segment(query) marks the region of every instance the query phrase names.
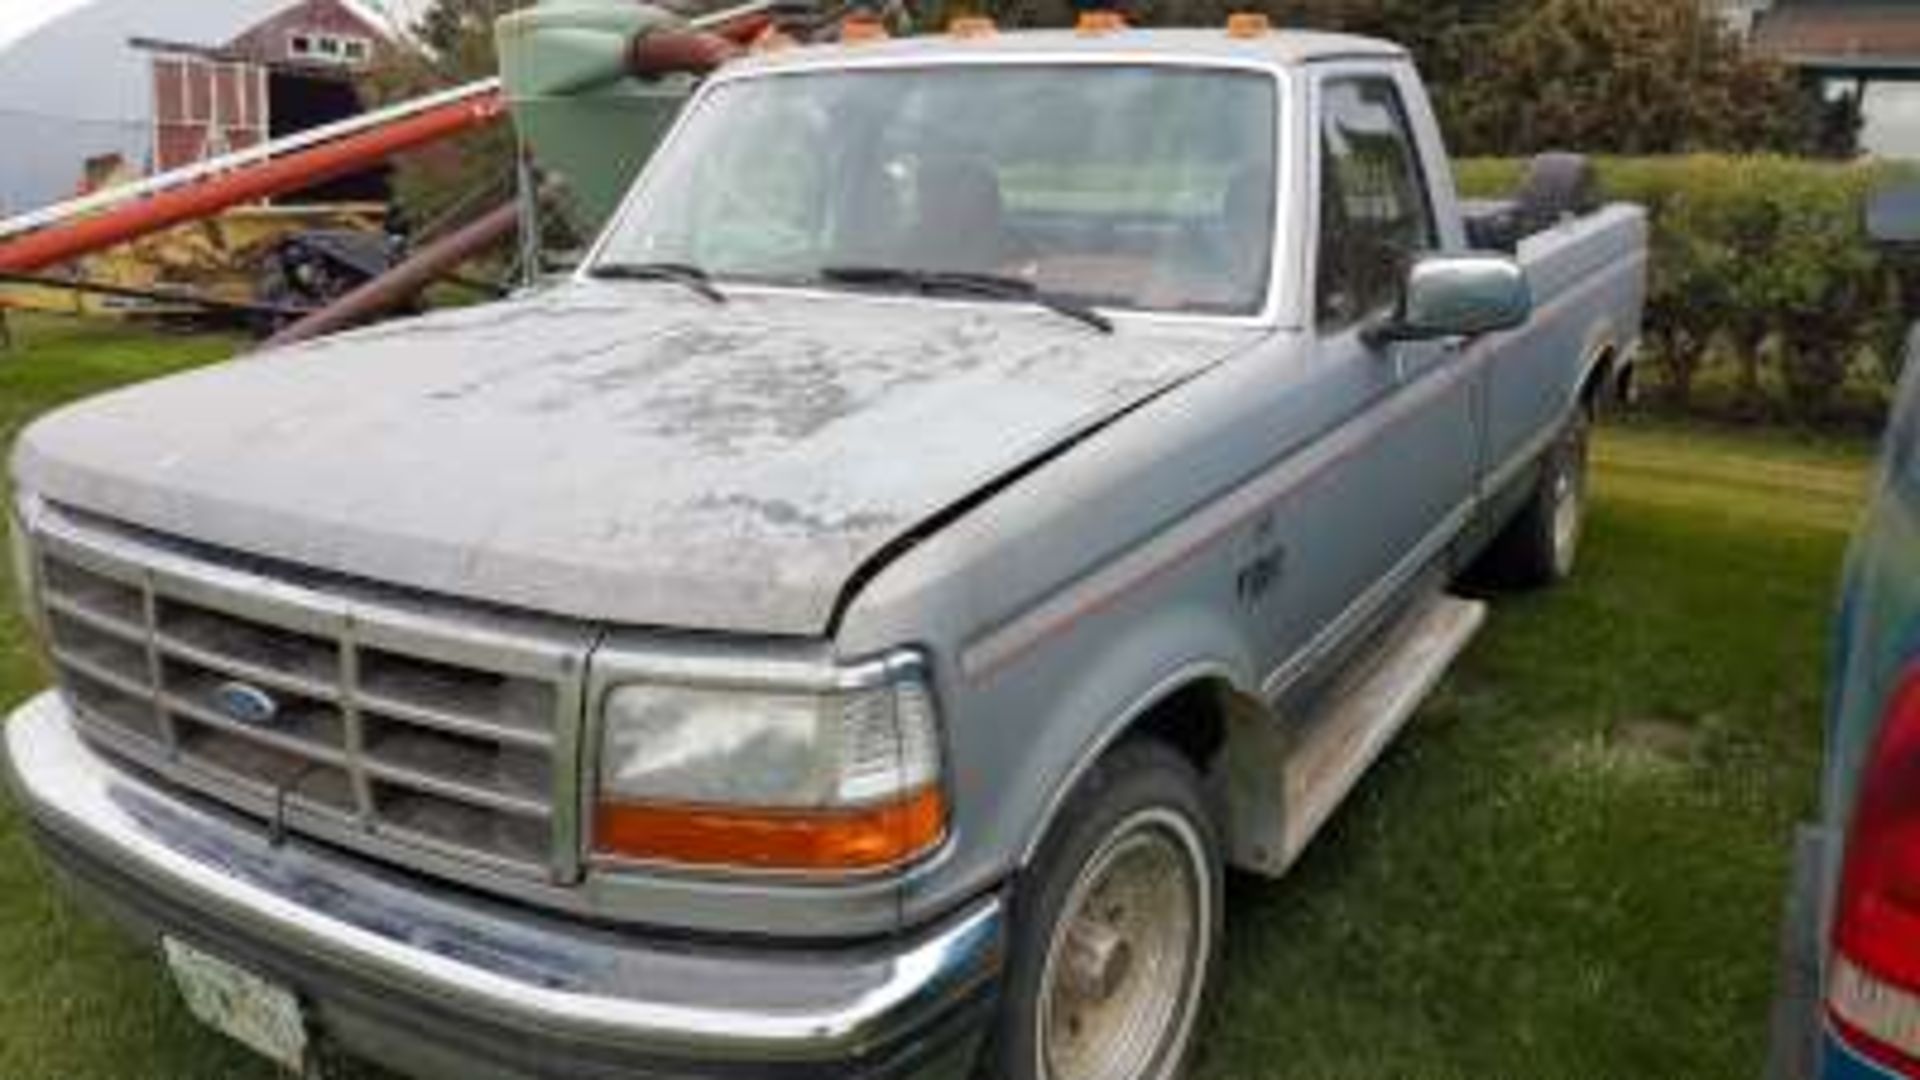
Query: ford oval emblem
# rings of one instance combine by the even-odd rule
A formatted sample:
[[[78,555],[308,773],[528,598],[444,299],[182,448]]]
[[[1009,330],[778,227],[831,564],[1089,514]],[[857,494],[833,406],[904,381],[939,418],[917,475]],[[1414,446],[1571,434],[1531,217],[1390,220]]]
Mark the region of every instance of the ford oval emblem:
[[[248,683],[237,681],[221,683],[213,692],[213,702],[220,712],[236,722],[250,726],[265,726],[274,722],[280,715],[280,702],[268,692]]]

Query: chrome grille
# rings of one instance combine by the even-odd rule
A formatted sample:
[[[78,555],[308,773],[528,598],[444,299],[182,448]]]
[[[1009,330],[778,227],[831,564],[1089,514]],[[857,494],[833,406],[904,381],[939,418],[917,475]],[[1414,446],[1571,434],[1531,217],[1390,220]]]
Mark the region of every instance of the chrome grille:
[[[359,583],[250,562],[51,507],[36,523],[34,541],[48,643],[62,686],[89,736],[107,749],[240,810],[379,856],[469,877],[468,871],[564,883],[578,876],[579,824],[576,772],[581,660],[591,642],[589,630],[572,624],[420,598]],[[269,718],[239,714],[231,702],[235,692],[265,703]]]

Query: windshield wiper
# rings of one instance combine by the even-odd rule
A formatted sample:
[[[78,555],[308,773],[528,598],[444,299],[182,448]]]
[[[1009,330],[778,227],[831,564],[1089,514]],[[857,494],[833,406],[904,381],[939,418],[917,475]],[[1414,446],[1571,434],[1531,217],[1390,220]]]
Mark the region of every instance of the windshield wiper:
[[[597,264],[589,270],[589,276],[599,279],[641,281],[668,281],[683,285],[714,303],[726,303],[728,297],[713,284],[710,274],[705,269],[690,263],[666,261],[625,263],[618,262]]]
[[[935,271],[879,266],[825,266],[819,276],[827,281],[859,286],[907,288],[924,293],[951,292],[1030,302],[1083,323],[1103,333],[1113,333],[1114,325],[1110,319],[1090,306],[1042,289],[1030,281],[1014,276],[962,271]]]

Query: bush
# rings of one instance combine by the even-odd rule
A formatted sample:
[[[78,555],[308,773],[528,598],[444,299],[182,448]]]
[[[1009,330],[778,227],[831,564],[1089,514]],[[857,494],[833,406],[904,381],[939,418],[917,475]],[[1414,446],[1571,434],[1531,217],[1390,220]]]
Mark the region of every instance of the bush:
[[[1892,268],[1868,242],[1861,223],[1866,195],[1889,178],[1889,168],[1762,156],[1696,156],[1600,159],[1599,166],[1607,196],[1649,207],[1652,257],[1642,372],[1653,406],[1728,419],[1877,425],[1896,377],[1904,323]],[[1514,189],[1524,164],[1518,160],[1483,159],[1461,162],[1456,171],[1463,192],[1487,197]]]

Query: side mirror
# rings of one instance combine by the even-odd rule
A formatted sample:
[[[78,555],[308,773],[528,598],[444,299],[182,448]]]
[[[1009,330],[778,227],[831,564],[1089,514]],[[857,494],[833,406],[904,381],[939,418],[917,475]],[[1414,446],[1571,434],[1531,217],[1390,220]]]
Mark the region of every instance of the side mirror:
[[[1920,184],[1910,182],[1892,185],[1875,192],[1868,201],[1865,215],[1866,232],[1875,243],[1893,248],[1912,248],[1920,245]]]
[[[1393,314],[1363,331],[1369,344],[1448,337],[1468,337],[1524,325],[1532,311],[1532,294],[1523,269],[1512,259],[1497,254],[1469,253],[1422,256],[1408,269],[1399,307]]]

